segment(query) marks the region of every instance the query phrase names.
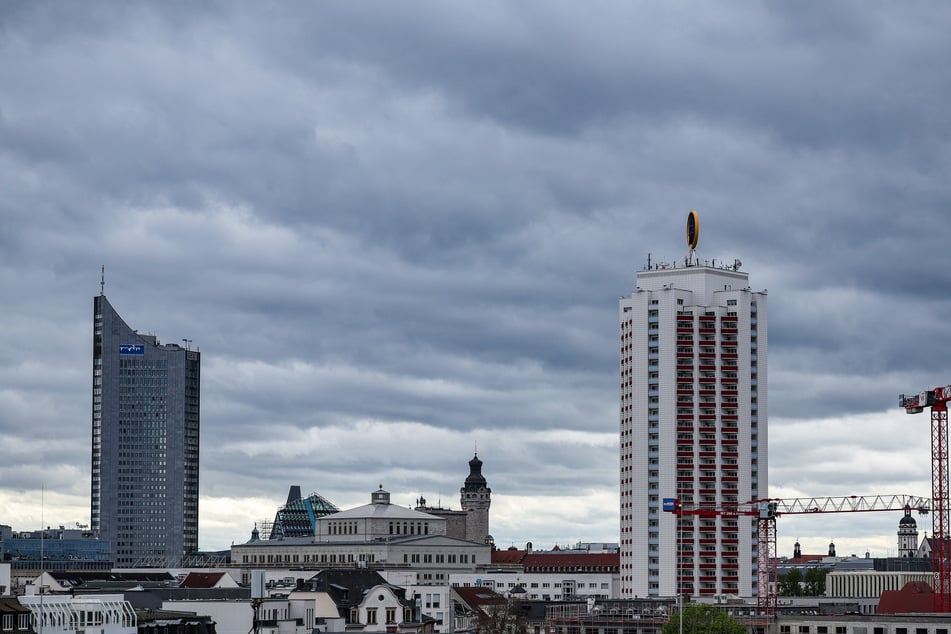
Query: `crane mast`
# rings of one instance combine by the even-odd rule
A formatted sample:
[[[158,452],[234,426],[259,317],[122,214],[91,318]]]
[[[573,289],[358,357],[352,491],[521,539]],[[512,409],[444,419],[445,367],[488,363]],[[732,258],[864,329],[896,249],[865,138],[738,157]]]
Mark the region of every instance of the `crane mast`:
[[[948,532],[951,528],[949,517],[951,506],[949,486],[949,472],[948,403],[951,398],[951,385],[920,392],[916,395],[899,395],[899,404],[909,414],[917,414],[923,412],[926,407],[931,407],[931,445],[933,513],[932,518],[932,544],[931,555],[935,612],[946,613],[951,611],[951,550]]]

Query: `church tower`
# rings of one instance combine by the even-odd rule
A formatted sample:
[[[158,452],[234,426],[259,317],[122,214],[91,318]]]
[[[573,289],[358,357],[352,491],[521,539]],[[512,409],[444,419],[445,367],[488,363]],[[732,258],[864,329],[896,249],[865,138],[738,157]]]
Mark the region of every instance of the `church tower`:
[[[904,518],[903,516],[899,522],[898,535],[898,553],[899,557],[915,557],[918,547],[918,533],[916,521],[911,515],[911,509],[906,506]]]
[[[491,539],[489,535],[489,511],[491,499],[491,490],[487,486],[486,480],[481,471],[483,463],[476,454],[469,462],[470,472],[460,491],[461,498],[460,502],[462,510],[466,512],[466,539],[478,543],[488,543]]]

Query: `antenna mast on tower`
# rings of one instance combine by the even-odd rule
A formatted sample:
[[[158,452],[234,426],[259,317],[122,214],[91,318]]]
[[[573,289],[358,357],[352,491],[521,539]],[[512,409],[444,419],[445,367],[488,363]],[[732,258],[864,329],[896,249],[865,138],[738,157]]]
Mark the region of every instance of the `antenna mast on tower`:
[[[104,295],[104,265],[105,264],[101,265],[101,271],[100,290],[100,296]]]

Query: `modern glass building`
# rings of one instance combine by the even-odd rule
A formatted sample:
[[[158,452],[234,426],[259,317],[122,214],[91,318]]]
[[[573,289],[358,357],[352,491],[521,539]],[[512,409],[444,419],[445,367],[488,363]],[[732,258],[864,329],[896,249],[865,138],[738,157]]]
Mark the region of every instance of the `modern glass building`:
[[[91,494],[91,529],[113,545],[115,566],[177,565],[183,556],[198,550],[200,353],[188,345],[163,344],[153,335],[143,335],[128,327],[103,294],[94,298]]]
[[[84,529],[48,528],[35,531],[26,531],[14,532],[7,526],[0,526],[0,560],[11,565],[13,570],[110,570],[112,566],[110,542],[96,538],[93,532]]]

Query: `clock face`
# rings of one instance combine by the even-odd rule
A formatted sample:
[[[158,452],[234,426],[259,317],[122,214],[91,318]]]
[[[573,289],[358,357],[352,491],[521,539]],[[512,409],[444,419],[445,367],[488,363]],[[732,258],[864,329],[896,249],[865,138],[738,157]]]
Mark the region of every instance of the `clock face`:
[[[696,248],[699,238],[699,216],[696,210],[691,210],[688,214],[686,228],[686,234],[688,246],[691,250]]]

